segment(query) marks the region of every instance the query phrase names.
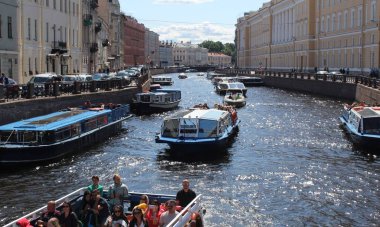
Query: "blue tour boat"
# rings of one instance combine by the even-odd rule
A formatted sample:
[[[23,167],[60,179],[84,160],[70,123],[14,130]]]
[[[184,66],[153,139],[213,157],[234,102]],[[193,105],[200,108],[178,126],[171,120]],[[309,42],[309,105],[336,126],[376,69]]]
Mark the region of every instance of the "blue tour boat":
[[[155,141],[158,143],[167,143],[170,147],[172,152],[177,154],[192,153],[200,153],[204,154],[218,152],[228,147],[229,143],[238,130],[238,124],[239,122],[236,111],[233,107],[229,106],[216,105],[216,108],[209,109],[207,108],[193,108],[179,112],[171,116],[165,118],[161,127],[161,132],[156,135]]]
[[[340,118],[342,125],[347,131],[355,144],[366,147],[376,149],[380,148],[380,107],[372,107],[361,105],[352,107],[345,105],[344,112]]]
[[[72,152],[105,140],[116,133],[121,129],[123,120],[131,117],[129,105],[119,105],[110,104],[95,107],[83,108],[68,108],[64,110],[41,116],[19,121],[1,126],[0,127],[0,166],[4,166],[37,163],[57,159]]]

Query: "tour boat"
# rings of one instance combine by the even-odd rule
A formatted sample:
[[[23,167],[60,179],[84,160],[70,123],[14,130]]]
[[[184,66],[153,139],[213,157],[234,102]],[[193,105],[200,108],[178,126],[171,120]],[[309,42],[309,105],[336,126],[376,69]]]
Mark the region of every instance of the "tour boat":
[[[244,85],[248,87],[249,86],[260,86],[264,84],[263,79],[259,77],[242,76],[238,76],[237,79],[238,82],[242,82]]]
[[[229,92],[229,93],[225,95],[223,102],[226,105],[234,106],[234,107],[238,108],[242,107],[246,105],[246,101],[244,96],[242,92]]]
[[[90,106],[79,108],[69,108],[46,115],[23,120],[0,126],[0,166],[17,165],[21,166],[58,159],[74,151],[80,150],[84,147],[90,146],[95,143],[105,141],[111,136],[117,133],[122,127],[122,121],[131,117],[129,105],[121,105],[107,104],[109,105]]]
[[[363,105],[351,106],[347,105],[344,107],[344,111],[340,119],[342,125],[347,131],[355,144],[366,147],[377,149],[380,147],[380,106],[372,107]]]
[[[174,89],[156,89],[156,90],[149,92],[137,93],[131,105],[132,110],[139,114],[147,114],[167,111],[176,108],[179,104],[181,100],[181,91]]]
[[[178,154],[204,152],[208,153],[219,152],[227,148],[238,129],[239,120],[238,119],[236,110],[232,107],[216,105],[216,108],[193,108],[178,112],[171,116],[165,118],[161,127],[161,132],[156,135],[155,143],[167,143],[170,147],[173,153]]]
[[[218,94],[225,95],[229,92],[242,92],[245,97],[246,95],[247,89],[244,85],[244,84],[240,82],[236,82],[222,81],[223,82],[219,82],[215,87],[215,90]]]
[[[175,206],[178,213],[175,217],[167,226],[176,227],[190,226],[190,223],[194,223],[197,226],[205,226],[204,223],[203,217],[207,211],[202,207],[202,195],[198,194],[186,207]],[[124,212],[128,219],[128,220],[132,220],[132,211],[134,207],[140,203],[140,199],[142,195],[147,195],[149,200],[150,201],[157,200],[159,203],[161,212],[166,211],[165,202],[172,200],[176,200],[176,194],[160,194],[136,192],[129,192],[127,197],[123,199],[123,206]],[[62,197],[55,201],[57,205],[56,209],[63,213],[62,203],[66,202],[70,203],[78,217],[80,217],[81,202],[82,202],[84,193],[87,189],[87,187],[84,187]],[[47,210],[47,206],[46,205],[7,224],[3,227],[20,227],[17,223],[21,219],[25,220],[26,219],[29,221],[31,226],[37,226],[36,223],[40,218],[41,214]],[[109,203],[109,194],[108,190],[103,192],[103,197]],[[149,204],[148,209],[152,209]],[[78,223],[80,225],[84,223]]]
[[[158,76],[152,76],[152,84],[159,84],[164,86],[165,85],[172,85],[173,83],[172,78],[169,76],[164,76],[160,75]]]
[[[180,73],[178,76],[179,79],[186,79],[187,77],[188,76],[184,73]]]

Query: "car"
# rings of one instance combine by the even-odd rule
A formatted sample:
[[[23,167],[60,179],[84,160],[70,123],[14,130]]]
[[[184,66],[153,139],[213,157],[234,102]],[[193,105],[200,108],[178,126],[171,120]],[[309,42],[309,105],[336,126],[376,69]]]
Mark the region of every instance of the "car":
[[[50,86],[48,88],[44,85],[63,80],[62,79],[62,77],[54,73],[44,73],[42,74],[37,74],[33,76],[32,77],[28,82],[26,86],[23,87],[22,92],[25,95],[27,92],[29,85],[32,84],[34,85],[34,95],[39,96],[48,95],[52,95],[53,91]]]
[[[78,77],[79,81],[82,82],[88,82],[93,80],[93,79],[92,75],[88,74],[79,74]]]
[[[21,93],[21,88],[17,83],[16,81],[11,78],[8,78],[8,84],[6,84],[4,88],[5,90],[5,96],[8,98],[18,98]]]
[[[342,78],[344,74],[340,73],[342,72],[337,71],[334,71],[330,72],[327,74],[329,78],[330,78],[335,81],[335,80],[339,80],[342,81]]]
[[[92,75],[92,80],[97,81],[103,80],[107,80],[108,79],[108,75],[105,73],[96,73]]]

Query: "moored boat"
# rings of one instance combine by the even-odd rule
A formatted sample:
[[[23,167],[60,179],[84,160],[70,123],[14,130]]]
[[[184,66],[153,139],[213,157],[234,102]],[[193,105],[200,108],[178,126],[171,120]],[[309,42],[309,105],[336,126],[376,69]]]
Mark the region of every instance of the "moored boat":
[[[176,227],[190,226],[190,223],[196,223],[196,226],[205,226],[204,223],[203,217],[207,211],[202,206],[202,194],[199,194],[185,207],[176,206],[178,213],[167,226]],[[148,196],[149,201],[157,200],[160,206],[159,207],[162,212],[166,211],[165,203],[170,200],[176,200],[176,194],[170,194],[145,193],[139,192],[129,192],[127,197],[122,200],[124,214],[127,216],[128,220],[132,220],[132,211],[135,206],[140,204],[140,198],[144,195]],[[81,217],[80,212],[82,202],[84,193],[87,189],[87,187],[79,189],[56,200],[57,208],[58,211],[63,212],[62,202],[67,202],[74,208],[80,208],[74,210],[77,217]],[[46,205],[5,225],[4,227],[20,227],[17,223],[20,220],[28,220],[32,226],[36,226],[41,214],[47,210]],[[103,192],[103,197],[109,206],[110,199],[108,191],[107,190]],[[196,214],[197,219],[194,219],[194,214]],[[152,209],[149,204],[148,209]],[[84,223],[77,223],[80,225]]]
[[[58,159],[70,153],[106,140],[111,136],[117,133],[122,128],[122,122],[131,116],[129,105],[119,105],[109,104],[107,105],[91,106],[83,108],[68,108],[64,110],[41,116],[19,121],[1,126],[0,127],[0,166],[18,165],[23,164],[23,166]]]
[[[136,94],[135,98],[132,103],[132,110],[139,114],[147,114],[167,111],[176,108],[179,104],[181,100],[181,91],[176,89],[157,89],[151,92],[139,93]]]
[[[344,108],[344,113],[339,118],[344,128],[349,134],[353,142],[357,145],[374,149],[378,149],[380,146],[380,106],[373,107],[362,105],[356,105],[352,106],[346,105]]]
[[[171,116],[165,118],[161,127],[161,132],[157,134],[155,139],[157,143],[166,143],[171,147],[171,152],[179,155],[189,153],[193,153],[206,152],[202,154],[217,152],[220,152],[228,147],[229,143],[238,130],[238,124],[239,122],[236,111],[233,107],[229,107],[216,105],[216,108],[193,108],[181,111]]]
[[[262,86],[264,83],[262,78],[258,77],[242,76],[238,76],[237,79],[237,81],[242,82],[245,86],[249,87],[247,86]]]
[[[233,106],[237,108],[238,108],[242,107],[246,105],[246,101],[244,96],[242,92],[228,92],[230,93],[226,94],[223,100],[224,104],[227,105]]]
[[[159,84],[164,86],[165,85],[172,85],[173,83],[172,78],[169,76],[164,76],[160,75],[158,76],[152,76],[152,84]]]

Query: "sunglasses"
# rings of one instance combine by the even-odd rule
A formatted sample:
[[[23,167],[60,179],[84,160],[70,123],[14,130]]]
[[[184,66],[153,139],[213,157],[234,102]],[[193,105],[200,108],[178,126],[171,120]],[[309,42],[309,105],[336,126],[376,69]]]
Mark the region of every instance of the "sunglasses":
[[[142,214],[142,212],[133,212],[133,214]]]

